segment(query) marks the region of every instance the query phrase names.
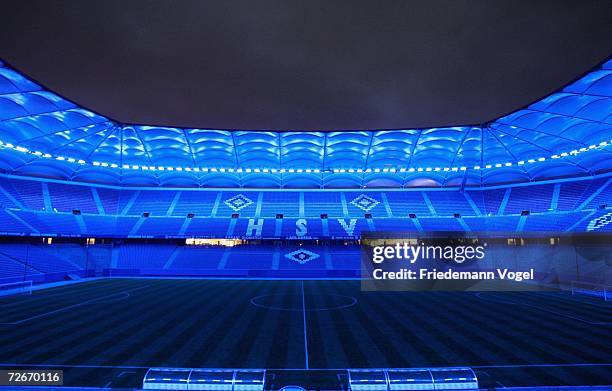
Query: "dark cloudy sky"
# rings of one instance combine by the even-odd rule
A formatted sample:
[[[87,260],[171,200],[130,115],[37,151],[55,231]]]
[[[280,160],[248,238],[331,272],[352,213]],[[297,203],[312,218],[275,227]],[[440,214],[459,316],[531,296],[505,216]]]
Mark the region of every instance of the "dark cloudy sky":
[[[98,1],[3,1],[0,16],[0,57],[66,97],[122,122],[217,128],[270,129],[382,129],[480,123],[516,109],[569,82],[612,54],[612,1],[522,1],[460,0],[438,1],[289,1],[220,0],[144,1],[129,0]]]

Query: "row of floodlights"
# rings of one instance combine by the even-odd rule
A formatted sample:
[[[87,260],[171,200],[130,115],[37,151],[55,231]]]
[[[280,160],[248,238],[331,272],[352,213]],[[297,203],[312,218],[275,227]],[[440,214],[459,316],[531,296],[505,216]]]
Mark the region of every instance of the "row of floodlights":
[[[447,167],[422,167],[396,168],[392,167],[374,168],[331,168],[327,169],[309,168],[234,168],[163,166],[128,164],[122,164],[94,161],[88,162],[82,159],[78,159],[36,151],[32,151],[24,147],[0,141],[0,148],[9,149],[43,158],[50,159],[83,165],[89,165],[106,168],[149,171],[167,171],[217,173],[270,173],[274,174],[295,173],[390,173],[437,172],[454,172],[472,170],[485,170],[505,167],[520,166],[542,162],[551,159],[557,159],[580,154],[595,149],[600,149],[612,144],[612,140],[577,149],[548,156],[517,161],[482,165],[476,165],[472,167],[463,166]]]

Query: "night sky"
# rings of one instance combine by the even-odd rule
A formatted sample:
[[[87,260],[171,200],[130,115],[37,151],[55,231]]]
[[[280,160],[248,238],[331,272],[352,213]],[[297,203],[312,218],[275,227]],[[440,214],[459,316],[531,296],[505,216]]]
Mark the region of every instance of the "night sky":
[[[528,104],[576,78],[612,54],[612,1],[504,1],[478,0],[421,1],[269,1],[184,1],[5,1],[0,2],[0,57],[56,92],[115,120],[131,123],[230,129],[368,129],[405,128],[483,123]]]

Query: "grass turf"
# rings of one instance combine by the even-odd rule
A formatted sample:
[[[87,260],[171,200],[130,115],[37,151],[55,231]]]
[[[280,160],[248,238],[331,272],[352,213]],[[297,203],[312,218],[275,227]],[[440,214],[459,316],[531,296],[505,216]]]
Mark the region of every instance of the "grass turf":
[[[150,367],[323,368],[470,366],[504,384],[520,384],[529,379],[538,384],[611,384],[610,367],[593,366],[575,367],[575,364],[610,364],[612,360],[610,333],[612,326],[612,306],[600,300],[558,292],[552,293],[362,292],[357,281],[277,281],[110,279],[37,291],[30,296],[0,297],[0,364],[80,365],[93,368],[82,368],[74,381],[83,383],[95,378],[95,366]],[[561,367],[534,366],[551,364]],[[564,365],[571,369],[559,370]]]

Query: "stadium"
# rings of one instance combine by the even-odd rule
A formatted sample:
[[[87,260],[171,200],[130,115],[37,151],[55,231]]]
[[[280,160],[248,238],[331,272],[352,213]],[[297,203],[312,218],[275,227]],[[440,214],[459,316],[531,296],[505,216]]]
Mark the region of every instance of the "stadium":
[[[607,389],[612,385],[610,232],[612,228],[612,60],[608,59],[559,89],[508,114],[479,125],[376,130],[312,131],[221,130],[121,123],[50,90],[6,62],[0,62],[0,370],[63,370],[63,387],[88,389],[315,390],[562,389]],[[442,239],[487,245],[485,273],[504,266],[512,273],[535,268],[539,289],[519,275],[505,291],[473,284],[464,289],[376,289],[364,284],[364,242],[408,236],[414,245]],[[44,389],[30,384],[19,389]]]

